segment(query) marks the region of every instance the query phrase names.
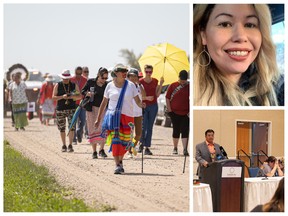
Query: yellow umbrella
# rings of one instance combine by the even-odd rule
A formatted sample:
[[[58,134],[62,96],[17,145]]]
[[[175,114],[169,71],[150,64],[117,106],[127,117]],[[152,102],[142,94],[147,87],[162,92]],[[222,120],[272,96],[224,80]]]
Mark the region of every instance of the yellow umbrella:
[[[159,81],[161,77],[164,77],[164,85],[170,84],[179,80],[178,75],[181,70],[185,70],[189,71],[189,67],[190,69],[188,58],[185,51],[178,48],[168,43],[158,44],[153,46],[149,46],[145,51],[138,61],[140,65],[142,71],[144,72],[144,66],[147,64],[153,66],[153,70],[152,77],[157,78]]]

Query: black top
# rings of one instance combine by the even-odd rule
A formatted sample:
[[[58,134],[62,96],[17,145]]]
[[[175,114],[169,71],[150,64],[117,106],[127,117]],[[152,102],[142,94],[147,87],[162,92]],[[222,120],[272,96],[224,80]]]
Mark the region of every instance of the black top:
[[[245,73],[243,73],[241,77],[238,85],[241,89],[244,92],[248,90],[255,82],[255,74],[257,73],[257,69],[254,64],[251,64]],[[278,83],[273,83],[274,90],[277,96],[278,106],[284,106],[284,77],[282,74],[277,82]],[[261,106],[261,105],[257,97],[253,97],[252,99],[251,97],[251,101],[253,105],[254,106]],[[226,99],[225,105],[231,105]],[[273,107],[276,104],[272,104]]]
[[[97,83],[97,79],[99,78],[92,78],[94,79],[89,79],[86,83],[81,92],[83,96],[84,95],[85,96],[87,92],[94,92],[94,96],[95,97],[91,98],[90,102],[86,104],[84,108],[87,110],[85,111],[92,111],[92,106],[100,107],[100,105],[102,101],[105,89],[107,85],[107,82],[105,82],[103,86],[98,86]]]
[[[58,85],[58,91],[57,96],[61,96],[65,94],[71,94],[76,90],[75,83],[73,83],[69,81],[69,83],[67,84],[62,83],[64,82],[59,82]],[[75,101],[72,99],[64,100],[66,99],[61,99],[57,101],[57,103],[56,110],[60,111],[65,110],[75,109],[76,107],[76,101]],[[65,89],[64,87],[65,84]]]

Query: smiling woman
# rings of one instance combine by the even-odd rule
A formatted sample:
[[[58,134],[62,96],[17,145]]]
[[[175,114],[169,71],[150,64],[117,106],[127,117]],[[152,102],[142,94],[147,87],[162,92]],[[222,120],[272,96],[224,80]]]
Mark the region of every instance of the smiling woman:
[[[276,60],[276,50],[271,37],[271,14],[268,6],[263,4],[243,4],[239,5],[231,4],[209,4],[207,5],[194,5],[194,46],[193,50],[194,54],[194,105],[205,106],[213,105],[216,106],[226,105],[239,106],[271,106],[284,105],[283,90],[283,80],[278,71]]]

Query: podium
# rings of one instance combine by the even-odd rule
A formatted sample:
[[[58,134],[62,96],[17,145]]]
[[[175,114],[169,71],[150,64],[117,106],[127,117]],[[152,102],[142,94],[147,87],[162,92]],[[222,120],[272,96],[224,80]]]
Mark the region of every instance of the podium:
[[[224,159],[226,160],[221,160],[213,162],[206,168],[204,169],[202,178],[201,182],[209,184],[211,189],[213,205],[213,212],[244,212],[244,162],[240,160],[228,159]]]

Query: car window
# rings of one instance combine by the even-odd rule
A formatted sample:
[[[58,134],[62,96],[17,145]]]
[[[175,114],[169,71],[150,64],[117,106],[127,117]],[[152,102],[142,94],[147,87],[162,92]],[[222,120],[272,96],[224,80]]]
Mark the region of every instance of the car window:
[[[276,46],[276,53],[277,63],[279,70],[281,74],[284,74],[284,43],[285,33],[284,26],[285,28],[284,21],[282,21],[272,25],[272,37],[274,42]]]
[[[271,12],[272,18],[272,38],[276,47],[276,53],[277,63],[279,70],[281,74],[284,74],[284,43],[285,33],[284,10],[284,4],[268,4],[269,7]]]
[[[169,86],[170,85],[164,85],[166,86],[162,86],[161,93],[162,94],[166,92]]]
[[[44,81],[44,78],[43,78],[41,73],[37,71],[32,71],[34,72],[29,72],[29,76],[27,80],[28,81],[42,81],[40,82]]]

